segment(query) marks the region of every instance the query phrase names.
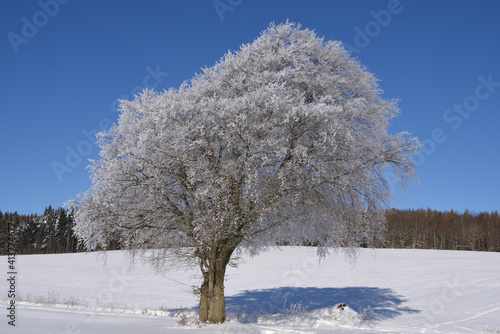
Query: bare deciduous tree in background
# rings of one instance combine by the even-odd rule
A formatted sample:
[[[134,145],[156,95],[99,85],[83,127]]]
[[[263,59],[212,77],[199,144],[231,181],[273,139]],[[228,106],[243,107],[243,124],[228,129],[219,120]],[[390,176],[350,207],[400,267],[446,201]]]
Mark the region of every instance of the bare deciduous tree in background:
[[[325,41],[313,32],[293,23],[273,24],[252,43],[241,47],[239,51],[226,54],[220,61],[180,87],[160,93],[146,91],[131,101],[121,101],[121,114],[117,125],[100,135],[101,159],[92,163],[93,187],[73,203],[76,208],[76,230],[89,249],[105,248],[110,241],[119,239],[121,244],[134,251],[141,250],[161,269],[170,256],[197,262],[202,274],[199,316],[201,320],[216,323],[225,321],[224,279],[226,267],[237,248],[254,253],[282,242],[300,243],[306,240],[319,242],[318,255],[325,255],[331,246],[349,250],[363,242],[380,239],[385,219],[383,210],[391,196],[388,177],[393,177],[404,187],[416,178],[412,159],[419,146],[418,140],[408,137],[406,133],[391,135],[387,132],[389,121],[399,113],[395,101],[382,100],[376,78],[349,55],[339,42]]]

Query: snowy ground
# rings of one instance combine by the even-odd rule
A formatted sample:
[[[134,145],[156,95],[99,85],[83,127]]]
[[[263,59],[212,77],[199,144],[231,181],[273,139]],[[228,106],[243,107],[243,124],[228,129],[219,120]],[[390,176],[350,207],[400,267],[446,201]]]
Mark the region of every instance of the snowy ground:
[[[227,273],[226,292],[228,324],[198,327],[193,323],[198,299],[191,294],[191,286],[199,284],[200,278],[196,268],[172,271],[163,276],[158,276],[146,265],[136,264],[130,271],[128,260],[123,252],[108,252],[106,267],[102,258],[94,254],[35,255],[16,257],[16,291],[23,301],[16,303],[16,327],[8,326],[6,269],[0,272],[2,295],[0,333],[85,333],[102,334],[163,333],[173,334],[204,333],[291,334],[322,333],[500,333],[500,253],[418,250],[361,250],[356,264],[352,265],[340,254],[334,254],[319,263],[312,248],[283,248],[252,258],[244,256],[238,268],[229,268]],[[0,257],[1,266],[7,267],[7,257]],[[336,308],[339,303],[347,304],[343,311]],[[177,324],[182,319],[186,320],[187,326]]]

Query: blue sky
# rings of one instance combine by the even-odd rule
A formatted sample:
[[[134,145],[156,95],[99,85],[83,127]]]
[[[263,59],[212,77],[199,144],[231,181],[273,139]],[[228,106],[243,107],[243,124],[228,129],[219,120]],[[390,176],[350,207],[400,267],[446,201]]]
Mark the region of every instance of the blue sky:
[[[0,211],[40,214],[48,204],[57,207],[91,187],[87,158],[97,158],[99,152],[92,134],[117,120],[116,99],[129,98],[145,87],[160,90],[177,87],[205,66],[212,66],[226,51],[238,49],[241,44],[251,42],[273,21],[277,23],[290,20],[312,29],[328,40],[341,40],[354,56],[379,78],[385,98],[400,98],[401,116],[391,124],[390,132],[409,131],[426,145],[418,165],[420,181],[403,194],[395,191],[396,199],[390,205],[399,208],[429,208],[443,210],[492,211],[500,208],[500,1],[427,1],[423,0],[343,1],[264,1],[258,0],[156,1],[41,0],[37,1],[1,1],[0,6],[0,126]]]

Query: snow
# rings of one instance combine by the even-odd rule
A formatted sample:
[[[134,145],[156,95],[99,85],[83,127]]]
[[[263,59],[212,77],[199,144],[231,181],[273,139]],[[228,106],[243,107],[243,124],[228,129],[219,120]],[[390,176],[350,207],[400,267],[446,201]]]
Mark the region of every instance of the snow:
[[[284,247],[253,257],[243,255],[238,268],[228,268],[226,279],[227,314],[230,321],[222,325],[197,326],[194,317],[198,300],[192,293],[192,286],[199,285],[201,279],[197,268],[174,269],[163,275],[156,275],[151,267],[137,262],[131,269],[125,252],[120,251],[108,252],[105,267],[103,257],[96,254],[25,255],[16,257],[18,271],[16,291],[23,301],[16,303],[16,327],[9,326],[5,314],[0,325],[0,333],[114,333],[125,334],[142,332],[175,334],[188,333],[237,333],[262,334],[285,333],[294,334],[315,333],[500,333],[500,253],[422,250],[361,249],[355,264],[347,261],[342,254],[334,254],[319,262],[314,248],[294,248]],[[3,313],[6,314],[7,297],[4,292],[1,297]],[[2,274],[0,288],[4,291],[8,290],[6,278]],[[188,326],[178,325],[183,316]],[[2,256],[0,262],[7,263],[7,258]],[[346,307],[339,309],[338,305],[344,303]]]

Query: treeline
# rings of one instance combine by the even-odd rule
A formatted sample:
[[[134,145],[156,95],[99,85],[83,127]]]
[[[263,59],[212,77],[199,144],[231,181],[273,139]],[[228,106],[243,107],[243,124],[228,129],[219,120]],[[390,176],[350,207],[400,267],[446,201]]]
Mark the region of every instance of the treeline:
[[[70,253],[80,251],[84,251],[83,245],[79,241],[74,234],[73,230],[74,224],[73,212],[60,208],[54,209],[50,206],[47,207],[42,215],[20,215],[16,212],[12,213],[7,212],[5,213],[0,212],[0,238],[1,242],[0,255],[4,255],[8,253],[9,241],[9,234],[10,232],[11,248],[13,240],[16,254],[37,254]]]
[[[429,209],[405,210],[393,210],[387,212],[387,227],[385,243],[381,246],[387,248],[414,248],[456,250],[491,251],[500,251],[500,216],[498,211],[491,212],[471,213],[467,210],[463,213],[459,213],[452,211],[443,212]]]
[[[429,209],[405,210],[392,209],[387,212],[387,225],[385,242],[377,246],[383,248],[412,248],[454,250],[492,251],[500,251],[500,216],[498,211],[491,212],[471,213],[467,210],[463,213],[457,213],[453,211],[443,212]],[[20,215],[16,213],[0,213],[0,255],[8,254],[8,235],[10,231],[15,242],[15,249],[17,254],[39,254],[68,253],[85,251],[83,244],[74,234],[74,213],[63,208],[53,209],[50,205],[42,215]],[[111,242],[111,249],[121,249],[118,242]]]

